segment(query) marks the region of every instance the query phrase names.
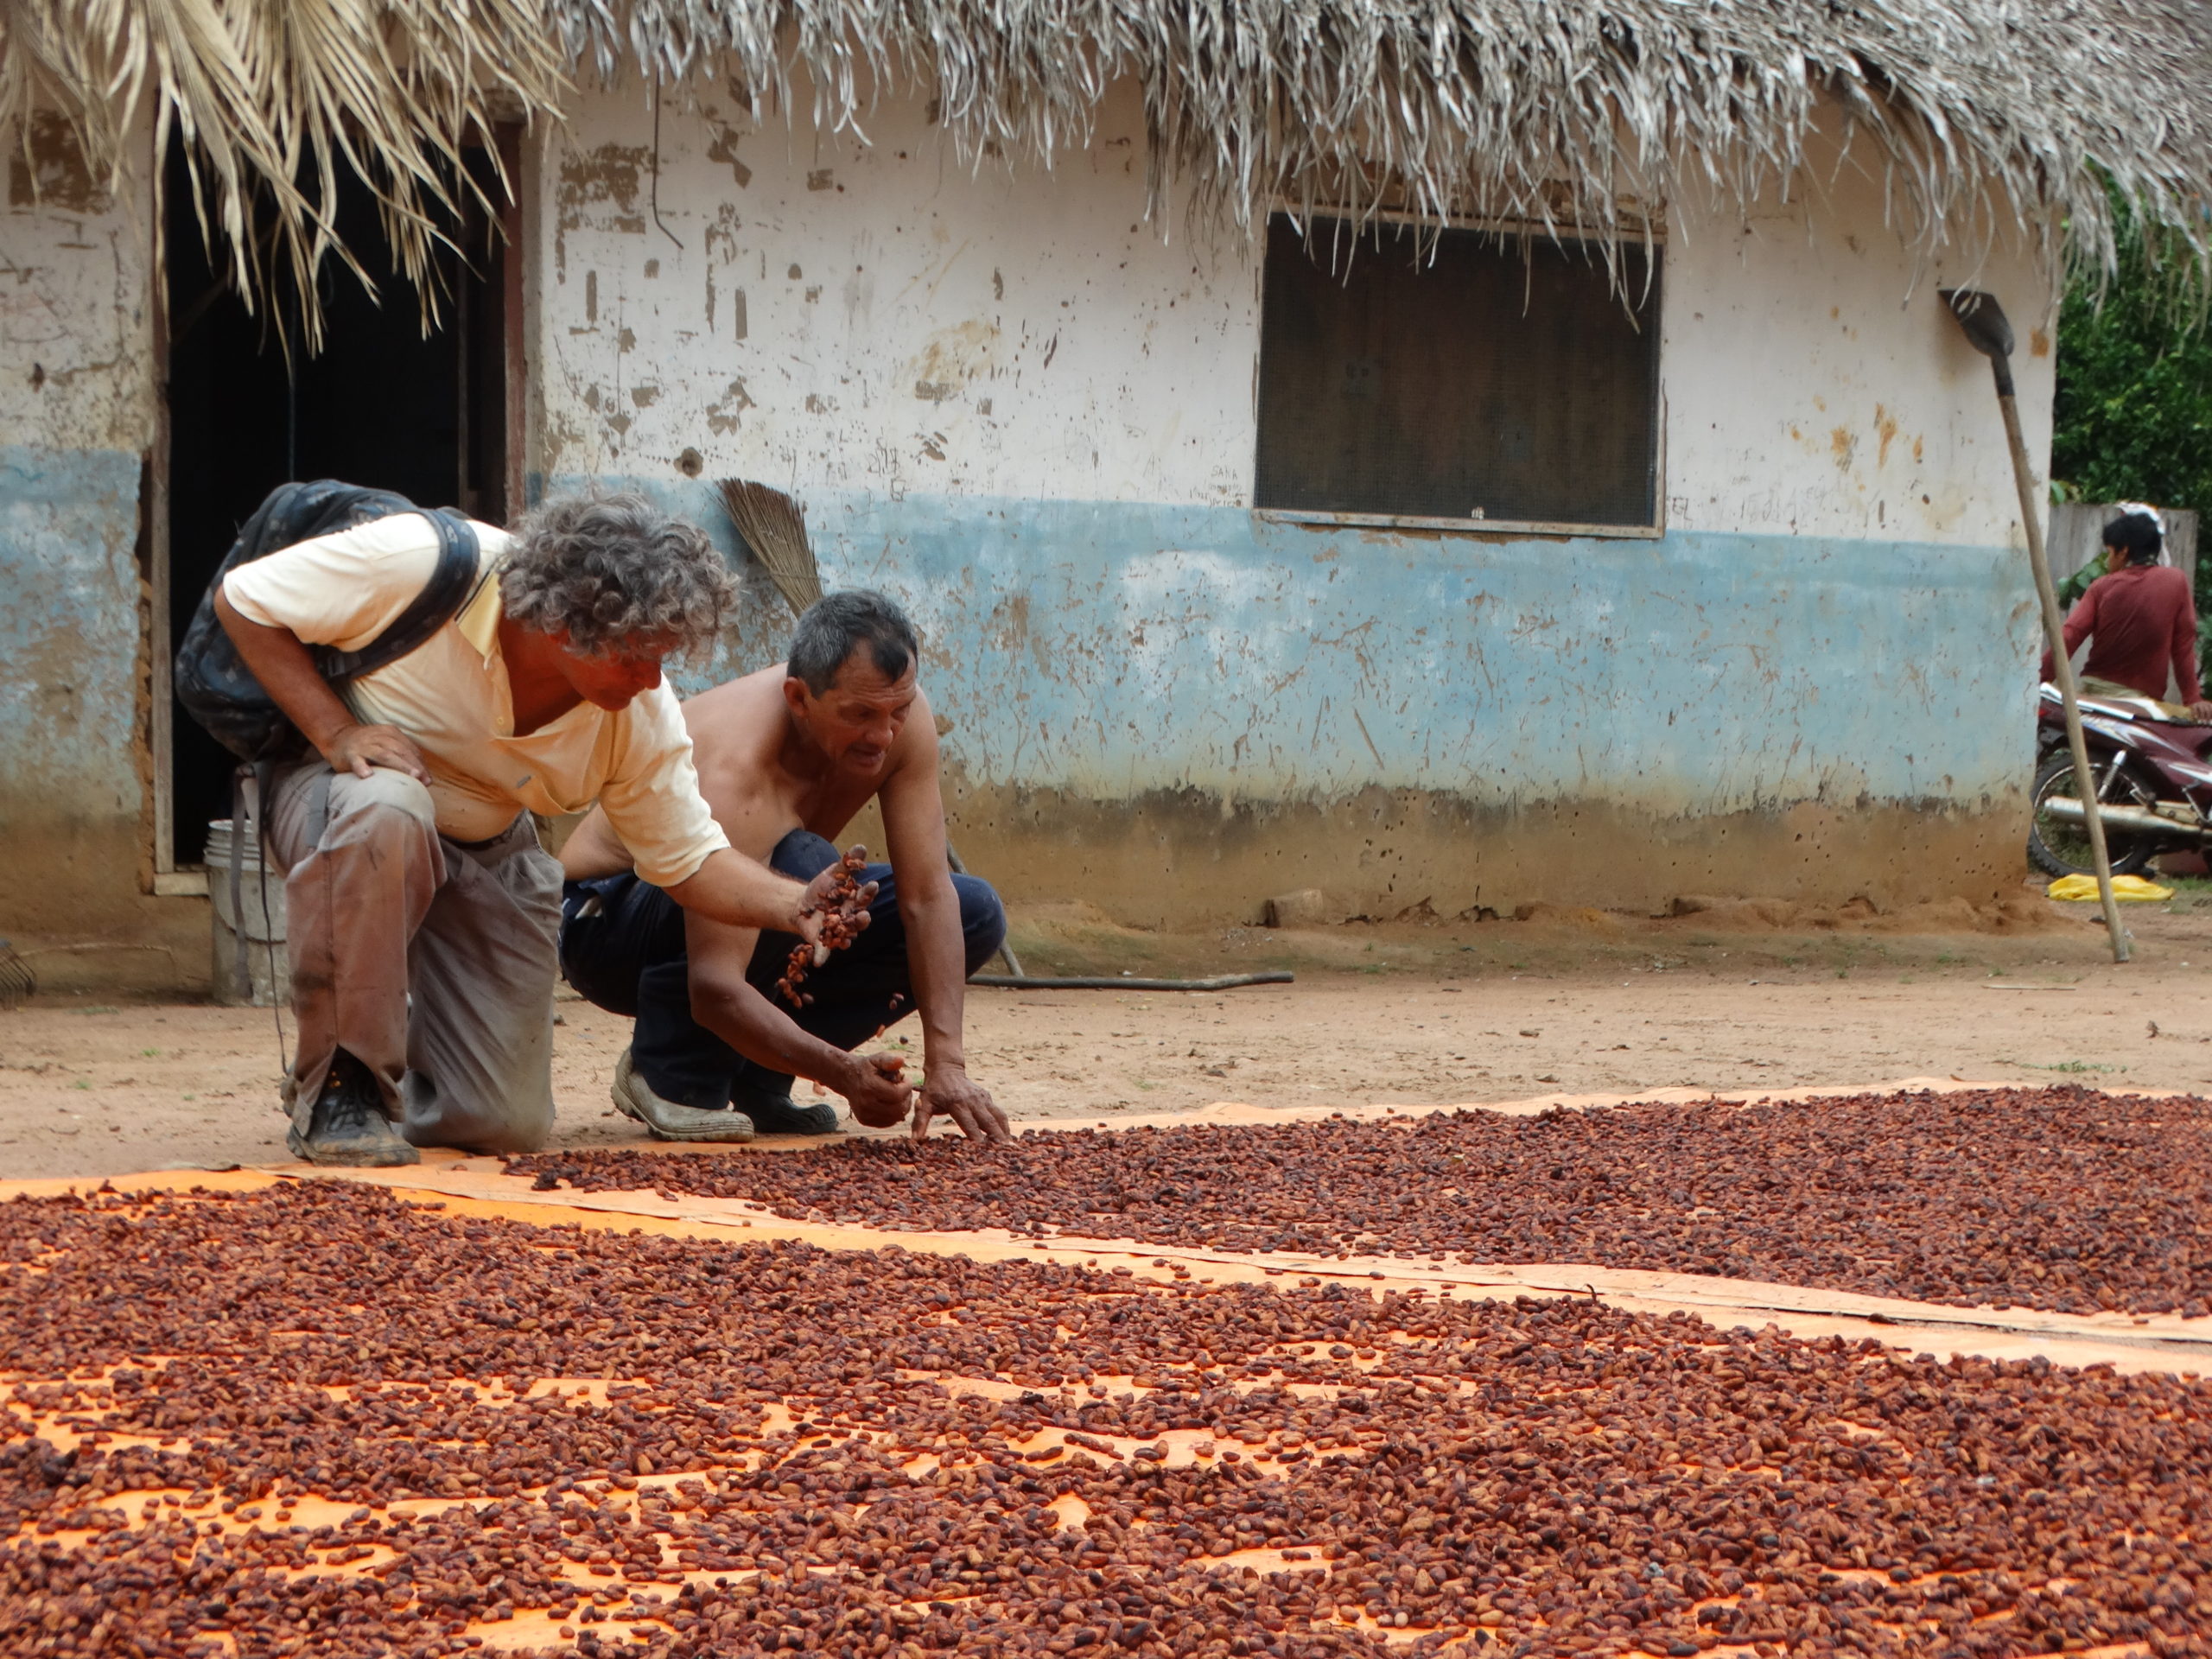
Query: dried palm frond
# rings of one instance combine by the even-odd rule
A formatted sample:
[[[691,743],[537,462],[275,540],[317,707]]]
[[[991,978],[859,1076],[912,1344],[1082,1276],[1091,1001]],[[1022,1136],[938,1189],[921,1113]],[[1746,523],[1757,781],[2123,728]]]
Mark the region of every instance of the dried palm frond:
[[[242,291],[266,283],[252,219],[274,219],[270,267],[289,273],[316,329],[313,276],[337,248],[329,224],[331,181],[342,161],[377,188],[399,265],[433,307],[438,223],[473,187],[457,164],[460,142],[497,101],[553,113],[565,59],[614,77],[628,61],[665,80],[722,71],[752,107],[785,103],[803,72],[822,125],[856,130],[868,101],[889,87],[926,92],[964,155],[1052,156],[1088,141],[1108,86],[1130,81],[1145,101],[1154,213],[1179,194],[1197,217],[1258,232],[1277,207],[1368,215],[1386,204],[1433,217],[1513,221],[1540,233],[1639,238],[1675,202],[1750,203],[1817,188],[1807,155],[1823,121],[1885,179],[1892,217],[1924,254],[2012,237],[2095,272],[2114,269],[2120,215],[2144,226],[2143,246],[2203,284],[2212,267],[2212,10],[2197,0],[0,0],[0,135],[42,105],[68,117],[98,176],[118,178],[124,137],[150,98],[159,133],[186,137],[203,217],[209,200]]]
[[[549,0],[575,59],[613,77],[628,58],[668,79],[721,67],[753,106],[788,100],[794,70],[804,70],[824,126],[856,126],[871,97],[900,85],[927,92],[970,162],[989,152],[1047,157],[1088,140],[1104,89],[1122,79],[1141,88],[1149,132],[1154,213],[1179,189],[1199,213],[1257,232],[1276,207],[1371,213],[1383,200],[1427,215],[1513,220],[1544,232],[1634,238],[1670,203],[1700,199],[1742,205],[1809,188],[1808,147],[1823,119],[1886,179],[1892,215],[1923,253],[2020,237],[2048,257],[2112,269],[2114,206],[2171,233],[2164,245],[2202,276],[2212,264],[2212,8],[2197,0]]]
[[[495,105],[554,115],[567,86],[561,47],[540,0],[0,0],[0,132],[27,144],[33,110],[55,110],[70,123],[91,174],[113,189],[123,178],[126,141],[149,105],[159,155],[173,132],[182,139],[203,234],[249,307],[280,280],[298,294],[308,347],[321,342],[317,281],[325,260],[334,257],[373,288],[358,257],[338,243],[332,224],[341,169],[355,171],[376,194],[395,264],[418,291],[427,328],[436,315],[435,252],[462,200],[480,191],[461,163],[461,145],[471,130],[490,131]]]
[[[717,487],[722,502],[748,550],[760,562],[797,618],[823,596],[818,569],[800,507],[789,495],[747,480],[721,480]]]

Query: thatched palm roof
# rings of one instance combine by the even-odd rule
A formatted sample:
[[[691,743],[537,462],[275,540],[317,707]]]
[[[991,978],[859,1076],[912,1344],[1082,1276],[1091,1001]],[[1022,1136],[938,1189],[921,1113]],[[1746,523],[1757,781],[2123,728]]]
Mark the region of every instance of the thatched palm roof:
[[[1564,207],[1586,226],[1610,226],[1623,199],[1660,207],[1696,194],[1747,204],[1779,181],[1796,186],[1820,105],[1840,106],[1860,156],[1886,174],[1899,227],[1924,245],[2023,230],[2043,248],[2110,265],[2113,192],[2151,225],[2177,229],[2200,274],[2209,263],[2204,206],[2212,194],[2212,0],[634,0],[618,12],[600,0],[550,0],[574,60],[611,75],[628,59],[671,79],[725,62],[740,85],[782,91],[795,63],[809,71],[819,116],[864,124],[863,86],[912,81],[939,98],[944,118],[966,144],[1039,156],[1084,135],[1103,86],[1126,75],[1143,87],[1156,187],[1176,179],[1248,227],[1279,202],[1389,195],[1422,211],[1557,224]]]
[[[563,67],[675,81],[722,75],[758,106],[804,87],[819,119],[864,128],[872,99],[903,88],[925,92],[965,149],[1040,159],[1085,137],[1106,86],[1126,77],[1143,89],[1157,202],[1178,184],[1199,205],[1249,228],[1281,201],[1370,206],[1385,198],[1428,213],[1614,228],[1624,200],[1646,212],[1697,197],[1745,204],[1781,185],[1802,189],[1808,142],[1825,109],[1840,111],[1854,157],[1885,175],[1898,227],[1926,249],[2023,233],[2047,255],[2110,266],[2115,196],[2199,277],[2212,268],[2212,6],[2201,0],[0,0],[0,127],[40,95],[77,119],[96,161],[115,159],[131,100],[144,98],[198,142],[245,277],[243,197],[257,188],[275,200],[296,265],[327,251],[313,192],[294,188],[342,153],[386,187],[391,220],[416,269],[428,245],[426,211],[450,186],[452,149],[495,90],[531,111],[558,109]]]
[[[158,149],[174,131],[185,139],[202,223],[229,251],[233,281],[250,302],[274,274],[283,271],[302,295],[309,346],[321,335],[315,276],[324,258],[335,257],[370,280],[330,229],[338,168],[349,165],[378,190],[395,260],[423,299],[427,321],[437,301],[432,253],[460,194],[470,188],[459,148],[471,130],[489,130],[494,102],[551,112],[568,87],[560,47],[541,0],[0,0],[0,137],[30,145],[35,111],[56,111],[69,122],[92,171],[114,186],[140,122],[150,115]]]

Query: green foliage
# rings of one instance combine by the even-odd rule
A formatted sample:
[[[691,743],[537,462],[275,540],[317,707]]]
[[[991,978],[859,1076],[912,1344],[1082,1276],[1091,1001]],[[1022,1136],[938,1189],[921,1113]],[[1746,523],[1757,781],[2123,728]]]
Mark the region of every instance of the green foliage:
[[[2105,573],[2105,566],[2102,558],[2094,557],[2071,575],[2057,584],[2057,596],[2062,611],[2070,611],[2071,607],[2087,591],[2094,580]]]
[[[2099,308],[2092,284],[2078,281],[2067,294],[2060,322],[2052,473],[2074,499],[2095,501],[2133,499],[2212,513],[2212,334],[2193,319],[2177,316],[2171,285],[2162,281],[2156,263],[2145,260],[2139,233],[2123,228],[2120,270]]]
[[[2055,493],[2089,501],[2141,500],[2169,507],[2195,509],[2212,522],[2212,329],[2176,301],[2177,289],[2145,251],[2139,229],[2120,210],[2120,270],[2099,306],[2094,283],[2077,280],[2065,296],[2060,323],[2051,469]],[[2195,577],[2201,661],[2212,661],[2212,545],[2201,544]],[[2094,560],[2066,584],[2060,602],[2068,607],[2102,569],[2102,561]]]

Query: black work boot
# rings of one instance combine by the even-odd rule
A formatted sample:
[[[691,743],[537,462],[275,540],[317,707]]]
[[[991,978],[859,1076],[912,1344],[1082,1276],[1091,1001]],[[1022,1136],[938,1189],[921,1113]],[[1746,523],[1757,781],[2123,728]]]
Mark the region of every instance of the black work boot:
[[[801,1107],[786,1093],[776,1094],[746,1092],[734,1096],[732,1105],[751,1121],[758,1134],[817,1135],[835,1133],[839,1124],[836,1107],[826,1103]]]
[[[287,1135],[287,1147],[295,1157],[316,1165],[360,1167],[385,1167],[418,1164],[419,1152],[400,1138],[384,1109],[381,1093],[373,1077],[356,1058],[340,1049],[335,1052],[311,1112],[308,1128],[303,1136],[296,1123]]]

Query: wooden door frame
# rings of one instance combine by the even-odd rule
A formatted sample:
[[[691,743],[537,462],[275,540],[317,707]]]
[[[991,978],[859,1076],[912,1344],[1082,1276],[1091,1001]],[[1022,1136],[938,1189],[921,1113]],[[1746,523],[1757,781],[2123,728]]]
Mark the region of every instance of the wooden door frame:
[[[148,732],[152,787],[150,893],[161,896],[204,896],[207,891],[206,872],[176,868],[174,781],[174,708],[170,550],[170,471],[173,429],[169,392],[170,365],[168,272],[166,241],[167,168],[161,124],[156,122],[148,137],[150,219],[148,235],[149,336],[155,384],[152,437],[143,473],[148,607],[145,637],[149,696]]]
[[[151,842],[145,890],[157,896],[205,896],[208,890],[205,868],[181,869],[176,866],[169,501],[173,422],[170,404],[168,276],[166,242],[166,162],[156,130],[148,137],[149,223],[148,230],[149,346],[156,376],[152,428],[144,467],[141,534],[147,590],[143,634],[149,702],[144,738],[149,752],[152,802],[145,818]],[[512,524],[527,505],[527,404],[524,263],[529,253],[524,239],[524,127],[520,121],[500,120],[493,129],[493,143],[507,181],[507,197],[498,215],[502,238],[502,371],[505,428],[502,514]]]
[[[500,213],[500,227],[505,244],[502,258],[505,417],[503,512],[510,525],[526,510],[526,340],[524,265],[529,252],[524,240],[525,218],[523,209],[525,185],[523,123],[506,119],[497,124],[493,136],[498,156],[507,182],[507,199]]]

